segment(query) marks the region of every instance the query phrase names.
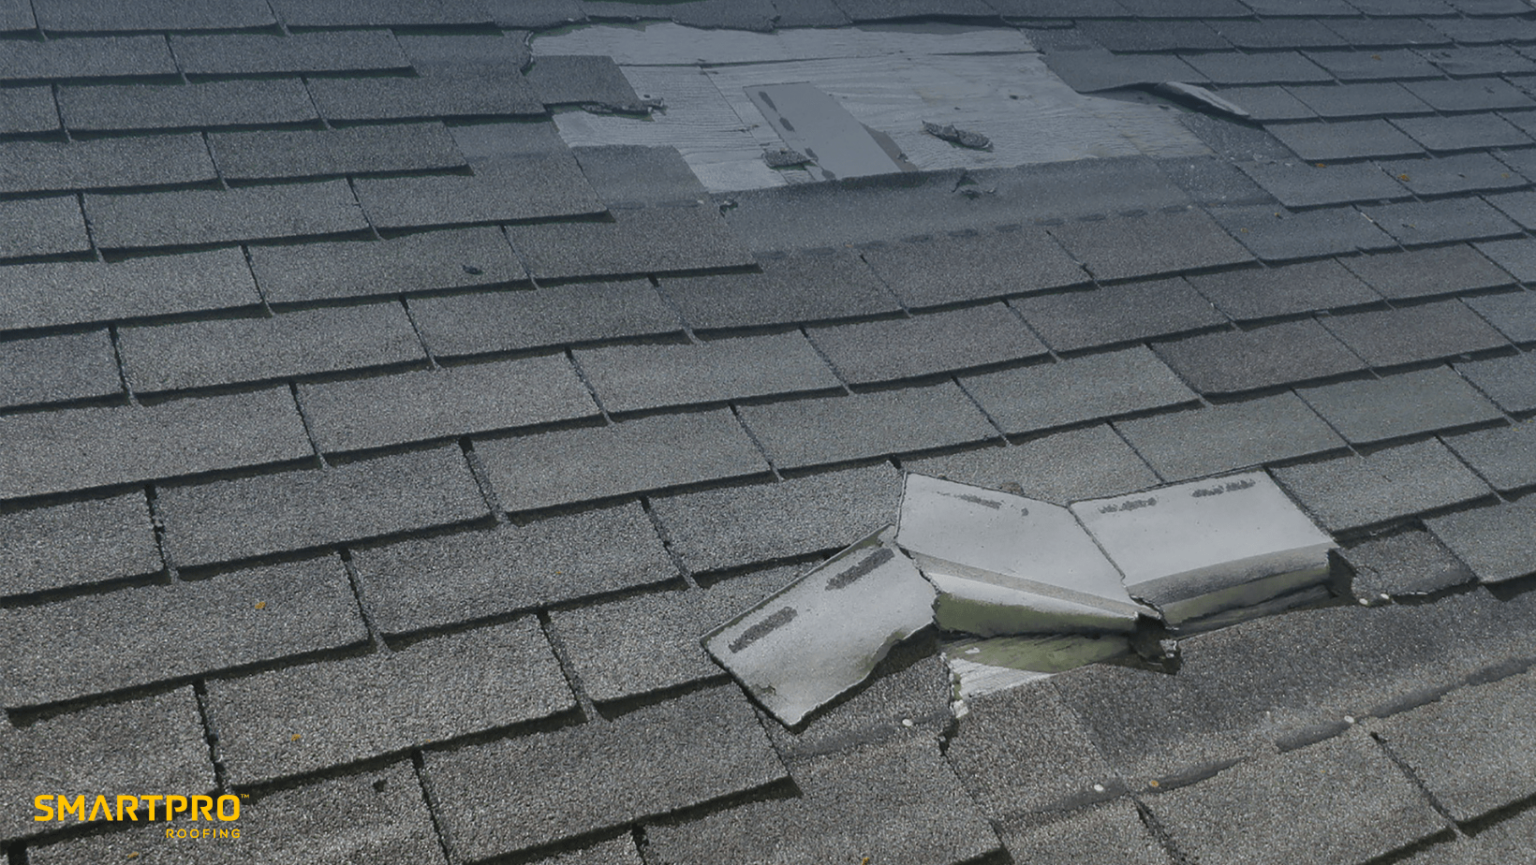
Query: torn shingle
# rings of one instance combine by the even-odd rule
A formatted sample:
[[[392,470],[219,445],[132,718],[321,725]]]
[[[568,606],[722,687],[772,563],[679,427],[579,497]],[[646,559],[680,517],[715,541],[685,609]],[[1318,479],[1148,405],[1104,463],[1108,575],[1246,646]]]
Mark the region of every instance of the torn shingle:
[[[0,596],[15,595],[157,573],[164,567],[155,540],[148,505],[141,493],[136,492],[105,499],[95,499],[0,515]]]
[[[8,672],[0,687],[0,699],[7,708],[35,706],[157,682],[177,680],[217,670],[359,644],[368,637],[341,561],[329,557],[232,572],[205,580],[129,588],[41,605],[0,610],[0,622],[5,625],[0,648]],[[189,608],[201,611],[197,618],[186,615]],[[142,639],[147,632],[158,635],[155,640]]]
[[[1173,278],[1117,285],[1090,291],[1044,294],[1012,300],[1010,304],[1055,351],[1066,352],[1121,342],[1143,341],[1150,338],[1226,325],[1228,321],[1182,279]]]
[[[1225,314],[1239,322],[1375,303],[1381,297],[1337,261],[1325,260],[1257,270],[1244,270],[1189,277],[1189,282]]]
[[[1227,403],[1194,411],[1162,414],[1146,418],[1121,421],[1115,425],[1142,457],[1166,480],[1179,481],[1298,458],[1345,447],[1345,443],[1328,424],[1292,393],[1288,393],[1237,403]]]
[[[1155,486],[1157,478],[1143,461],[1107,423],[1031,439],[1011,447],[984,447],[941,456],[902,460],[903,467],[914,472],[999,491],[1010,492],[1063,505],[1074,500],[1129,492]]]
[[[1325,327],[1373,367],[1384,367],[1429,360],[1435,360],[1508,345],[1505,338],[1459,301],[1452,300],[1410,307],[1336,315],[1322,319]],[[1400,338],[1405,331],[1417,334],[1411,342]]]
[[[1347,456],[1322,462],[1275,469],[1272,474],[1327,528],[1335,532],[1387,523],[1420,513],[1476,500],[1491,494],[1491,490],[1440,442],[1433,440],[1382,450],[1365,457]]]
[[[1461,558],[1484,583],[1504,582],[1536,574],[1536,502],[1525,499],[1516,502],[1458,512],[1425,521],[1429,530]]]
[[[1095,419],[1130,414],[1192,402],[1196,397],[1163,362],[1144,347],[1130,349],[1006,371],[963,377],[961,383],[995,422],[1008,434],[1031,432]]]
[[[662,279],[662,291],[677,305],[684,318],[696,331],[741,328],[792,322],[833,319],[898,312],[901,306],[871,270],[852,249],[790,254],[760,254],[755,256],[763,273],[738,273]]]
[[[345,179],[313,183],[214,190],[189,190],[135,194],[86,194],[85,205],[97,245],[105,249],[163,247],[366,231],[368,223]]]
[[[1302,398],[1352,444],[1368,444],[1445,429],[1502,420],[1503,414],[1447,366],[1439,366],[1431,369],[1401,373],[1382,378],[1343,382],[1297,391]]]
[[[1421,529],[1409,530],[1371,538],[1347,546],[1342,553],[1344,559],[1354,571],[1352,586],[1356,598],[1371,601],[1406,595],[1423,595],[1475,581],[1472,571],[1429,533]]]
[[[1312,319],[1260,327],[1245,331],[1225,331],[1156,344],[1158,354],[1200,393],[1228,394],[1269,388],[1340,375],[1363,369],[1364,365],[1347,347]]]

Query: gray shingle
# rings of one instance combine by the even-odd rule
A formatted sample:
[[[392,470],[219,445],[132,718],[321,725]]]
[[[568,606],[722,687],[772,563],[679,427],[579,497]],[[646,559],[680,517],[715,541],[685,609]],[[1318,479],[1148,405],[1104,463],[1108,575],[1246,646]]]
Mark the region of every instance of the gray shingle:
[[[1429,847],[1405,861],[1411,865],[1476,865],[1481,862],[1502,861],[1518,861],[1522,858],[1528,858],[1536,851],[1530,839],[1536,836],[1536,811],[1527,810],[1509,818],[1496,822],[1473,838],[1461,837],[1449,843]]]
[[[476,442],[476,451],[496,489],[501,506],[513,512],[605,498],[718,479],[768,472],[767,464],[729,409],[696,413],[680,413],[636,419],[602,427],[587,427],[533,435]]]
[[[213,128],[227,126],[303,123],[319,119],[301,80],[296,79],[240,80],[187,84],[60,86],[58,100],[65,126],[72,130],[91,131],[188,128]]]
[[[1345,47],[1345,40],[1327,27],[1320,21],[1300,19],[1286,20],[1270,20],[1261,21],[1241,20],[1219,21],[1214,28],[1237,48],[1249,49],[1312,48]],[[1294,8],[1287,14],[1305,14]]]
[[[456,168],[466,164],[446,129],[438,123],[423,123],[357,127],[321,130],[211,133],[208,140],[224,177],[231,180],[272,179]]]
[[[1536,295],[1529,292],[1515,292],[1515,293],[1469,298],[1465,302],[1508,337],[1512,342],[1521,343],[1536,342]]]
[[[1527,498],[1518,502],[1468,510],[1428,520],[1426,524],[1431,531],[1471,568],[1482,582],[1493,583],[1516,579],[1536,574],[1536,502]]]
[[[552,613],[553,626],[587,694],[599,702],[618,700],[720,676],[722,671],[701,648],[699,637],[786,585],[795,577],[796,568],[772,568],[715,583],[708,588],[640,595],[622,600]]]
[[[1454,18],[1426,22],[1458,43],[1465,45],[1536,41],[1536,24],[1527,19],[1513,18],[1479,19]]]
[[[918,740],[863,746],[845,754],[820,757],[793,764],[791,772],[802,796],[752,803],[712,814],[693,822],[646,827],[649,848],[665,861],[688,865],[720,861],[829,862],[848,857],[851,849],[876,861],[902,862],[914,865],[943,865],[976,859],[1001,847],[991,828],[978,813],[933,741]]]
[[[908,451],[919,451],[985,440],[998,434],[962,391],[950,381],[936,385],[745,406],[740,409],[741,415],[776,467],[783,469],[860,459]]]
[[[1339,863],[1361,863],[1409,845],[1446,829],[1446,823],[1412,782],[1369,737],[1362,733],[1337,738],[1285,754],[1235,766],[1204,782],[1147,799],[1147,805],[1180,848],[1208,863],[1282,863],[1301,855]],[[1333,830],[1340,820],[1352,827],[1346,833]]]
[[[283,388],[174,402],[159,405],[91,408],[0,416],[0,439],[8,443],[0,453],[0,498],[47,494],[307,458],[313,454],[291,395]]]
[[[138,854],[146,861],[174,861],[161,851],[189,852],[199,864],[234,865],[251,861],[303,861],[317,865],[380,865],[401,860],[428,865],[441,865],[445,862],[417,775],[409,762],[360,774],[331,779],[250,799],[243,797],[240,815],[241,838],[200,841],[197,848],[154,847],[147,851],[144,835],[131,831],[84,837],[44,847],[32,847],[28,853],[40,865],[74,865],[131,860]]]
[[[407,0],[380,0],[361,6],[349,0],[274,0],[272,7],[289,27],[398,27],[491,24],[489,4],[478,0],[444,0],[428,4]]]
[[[50,718],[20,730],[0,721],[0,790],[10,801],[31,803],[42,778],[49,784],[50,795],[86,796],[149,785],[156,789],[182,791],[182,795],[212,791],[215,780],[194,695],[190,687],[138,701],[95,707],[62,717]],[[0,838],[15,838],[54,828],[57,824],[33,822],[39,812],[7,807],[0,829]]]
[[[891,521],[901,495],[901,475],[886,466],[872,466],[768,483],[653,498],[652,508],[685,566],[697,573],[843,548]]]
[[[1050,232],[1098,279],[1111,279],[1158,274],[1248,261],[1252,258],[1203,213],[1193,210],[1177,213],[1156,213],[1137,218],[1121,218],[1095,222],[1075,222],[1051,228]]]
[[[78,201],[73,195],[61,197],[0,201],[0,258],[39,256],[86,251],[90,249],[90,241]]]
[[[999,829],[1005,847],[1017,862],[1049,862],[1055,865],[1096,865],[1107,857],[1114,861],[1145,863],[1149,865],[1171,865],[1172,861],[1142,820],[1134,804],[1128,801],[1117,801],[1061,814],[1054,814],[1008,823]]]
[[[1501,357],[1455,364],[1455,368],[1507,412],[1525,412],[1536,410],[1536,357],[1528,354],[1510,357]]]
[[[1345,547],[1343,558],[1355,572],[1352,582],[1355,597],[1372,601],[1405,595],[1421,595],[1472,582],[1476,579],[1470,569],[1458,559],[1429,533],[1421,529],[1412,529],[1375,537]]]
[[[1447,112],[1463,112],[1536,107],[1536,103],[1526,96],[1517,88],[1499,79],[1482,78],[1471,80],[1443,80],[1405,83],[1405,87],[1436,109]]]
[[[1426,441],[1380,451],[1366,457],[1350,456],[1318,463],[1275,469],[1272,474],[1330,530],[1335,532],[1385,523],[1427,511],[1474,500],[1489,494],[1491,490],[1438,441]]]
[[[1271,196],[1254,183],[1228,160],[1214,154],[1206,157],[1190,157],[1160,160],[1160,168],[1183,190],[1199,204],[1216,204],[1265,203],[1271,200]]]
[[[1395,757],[1403,761],[1452,819],[1466,822],[1535,794],[1536,764],[1529,743],[1536,738],[1536,674],[1526,673],[1491,684],[1460,689],[1433,703],[1386,719],[1378,732]],[[1447,747],[1447,741],[1455,741],[1455,747]]]
[[[143,186],[211,181],[217,177],[206,146],[197,134],[87,140],[70,142],[16,141],[0,143],[0,192],[32,192]]]
[[[1267,326],[1239,332],[1226,331],[1157,344],[1156,348],[1160,356],[1199,392],[1211,394],[1227,394],[1290,385],[1299,382],[1335,376],[1359,370],[1365,365],[1337,339],[1311,319]]]
[[[119,349],[130,385],[138,392],[184,389],[422,361],[426,359],[403,308],[397,303],[387,302],[355,306],[299,310],[269,317],[220,319],[124,329],[120,332]]]
[[[1494,147],[1519,147],[1529,145],[1533,141],[1517,127],[1495,114],[1470,114],[1465,115],[1404,118],[1392,122],[1426,149],[1436,153],[1477,150]]]
[[[755,263],[714,207],[657,207],[613,211],[613,223],[584,222],[558,225],[548,224],[515,225],[508,228],[509,238],[528,264],[534,277],[542,279],[594,276],[631,275],[741,266]]]
[[[1342,81],[1404,80],[1418,78],[1442,78],[1443,73],[1417,53],[1406,49],[1377,51],[1313,51],[1307,53],[1308,58],[1329,71]]]
[[[1337,261],[1324,260],[1260,270],[1244,270],[1189,277],[1189,282],[1225,314],[1238,321],[1253,320],[1379,302],[1380,297]]]
[[[1419,16],[1447,16],[1455,14],[1455,10],[1441,0],[1351,0],[1351,5],[1367,15],[1384,17]]]
[[[587,180],[604,200],[613,206],[626,207],[661,204],[691,204],[707,199],[708,194],[698,177],[675,147],[632,145],[578,146],[572,150]]]
[[[1113,416],[1129,414],[1191,402],[1196,398],[1158,358],[1143,346],[1049,364],[965,377],[961,382],[988,414],[1009,434],[1024,433]]]
[[[936,457],[902,460],[903,469],[982,487],[1005,491],[1064,505],[1072,501],[1128,493],[1155,485],[1159,481],[1144,461],[1106,424],[1035,438],[1010,447],[984,447]]]
[[[1328,27],[1340,35],[1356,49],[1370,47],[1435,45],[1450,44],[1450,39],[1424,21],[1408,19],[1404,17],[1383,19],[1374,16],[1370,18],[1357,18],[1324,22]]]
[[[1420,52],[1431,62],[1453,77],[1499,75],[1528,73],[1536,71],[1536,63],[1509,47],[1501,46],[1459,46],[1452,48],[1441,48]]]
[[[1484,196],[1486,200],[1527,230],[1536,227],[1536,191],[1527,190]],[[1512,153],[1523,153],[1520,151],[1500,151],[1498,156],[1523,174],[1530,175],[1529,167],[1522,160],[1510,158]]]
[[[1536,485],[1536,424],[1528,421],[1510,426],[1469,433],[1445,439],[1446,443],[1497,489],[1505,492]]]
[[[87,194],[85,200],[97,244],[104,249],[175,246],[271,238],[281,238],[367,230],[368,225],[345,179],[324,182],[217,190],[192,190],[135,194]]]
[[[1082,25],[1083,32],[1096,43],[1113,52],[1222,50],[1230,48],[1230,43],[1205,23],[1196,21],[1169,22],[1143,19],[1128,21],[1089,21]]]
[[[261,302],[249,268],[238,248],[131,259],[109,264],[94,262],[69,262],[11,265],[0,269],[0,329],[5,330],[75,324],[200,311],[254,306]]]
[[[1114,54],[1100,47],[1083,47],[1070,44],[1050,49],[1042,56],[1052,71],[1078,93],[1095,93],[1130,86],[1174,80],[1192,83],[1205,83],[1207,79],[1178,57],[1164,54]],[[1152,41],[1162,37],[1153,30],[1159,22],[1142,21],[1124,34],[1131,39],[1144,38]],[[1196,24],[1209,39],[1213,36],[1208,29]],[[1100,22],[1110,26],[1123,25],[1129,22]]]
[[[1267,130],[1306,162],[1325,162],[1346,159],[1418,155],[1422,148],[1385,120],[1372,119],[1324,123],[1302,123],[1267,126]]]
[[[1028,227],[1015,231],[956,237],[942,236],[925,240],[883,245],[865,249],[862,256],[909,308],[987,298],[1087,283],[1089,276],[1041,229]]]
[[[643,819],[767,785],[786,777],[748,703],[733,685],[694,693],[624,715],[609,724],[591,724],[442,753],[429,752],[425,764],[437,792],[438,812],[451,849],[459,856],[471,860],[534,847]],[[563,767],[556,776],[548,772],[551,764]]]
[[[1095,290],[1038,295],[1009,301],[1055,351],[1065,352],[1122,342],[1142,341],[1155,337],[1227,325],[1227,319],[1182,279],[1173,278],[1118,285]]]
[[[30,0],[4,0],[0,5],[0,31],[29,31],[37,29]]]
[[[52,39],[46,42],[29,40],[8,40],[0,45],[0,79],[12,81],[166,75],[177,75],[177,68],[163,36],[110,36],[109,37]]]
[[[1048,351],[1010,310],[999,303],[986,306],[920,315],[908,318],[811,329],[808,334],[846,381],[863,384],[920,376],[1042,355]]]
[[[1474,240],[1518,234],[1520,229],[1485,201],[1473,199],[1444,199],[1426,202],[1406,202],[1364,208],[1366,215],[1404,245],[1425,244],[1464,240]]]
[[[739,273],[665,279],[661,288],[679,308],[685,320],[696,330],[739,328],[793,322],[844,318],[900,311],[900,304],[854,250],[837,249],[793,254],[760,254],[756,257],[763,273]]]
[[[392,635],[530,609],[555,603],[675,580],[678,575],[650,521],[637,503],[543,519],[525,526],[514,526],[408,541],[353,551],[353,563],[366,590],[377,628]]]
[[[1345,443],[1329,426],[1293,394],[1286,393],[1257,400],[1116,423],[1116,427],[1166,481],[1181,481],[1252,466],[1278,462],[1344,447]]]
[[[178,566],[190,566],[350,542],[400,532],[465,523],[486,517],[488,512],[460,449],[453,446],[351,463],[327,470],[308,470],[160,489],[159,506],[166,526],[165,547]]]
[[[391,34],[383,31],[358,30],[348,31],[288,33],[281,35],[254,34],[170,35],[170,44],[182,71],[189,75],[305,73],[318,73],[352,71],[397,70],[409,68],[409,61]]]
[[[882,2],[878,0],[838,0],[838,4],[853,21],[876,21],[917,17],[939,14],[952,14],[958,17],[983,18],[993,18],[996,14],[992,8],[979,0],[963,0],[957,3],[947,3],[942,0],[897,0],[893,2]]]
[[[1300,390],[1299,394],[1352,444],[1368,444],[1450,428],[1500,420],[1503,416],[1497,409],[1447,366],[1439,366],[1431,369],[1403,373],[1384,378],[1345,382]]]
[[[495,228],[474,228],[414,234],[382,241],[302,244],[289,246],[251,246],[249,259],[267,299],[274,304],[338,298],[398,294],[402,287],[419,291],[526,282],[526,273],[502,234]]]
[[[1133,16],[1152,18],[1246,18],[1251,14],[1251,10],[1234,0],[1119,0]]]
[[[1340,262],[1383,296],[1393,300],[1465,292],[1505,286],[1514,283],[1510,276],[1469,246],[1459,245],[1344,259]]]
[[[1265,122],[1283,120],[1302,120],[1315,118],[1317,113],[1297,99],[1286,89],[1279,85],[1248,87],[1223,87],[1218,91],[1221,97],[1244,108],[1256,122]]]
[[[553,715],[574,708],[576,702],[536,618],[529,616],[499,625],[418,642],[395,652],[286,668],[257,675],[208,683],[209,720],[219,732],[221,753],[233,784],[250,784],[339,765]]]
[[[1332,76],[1297,52],[1269,52],[1253,54],[1223,53],[1181,55],[1183,59],[1215,83],[1232,85],[1245,84],[1287,84],[1331,81]]]
[[[491,169],[476,168],[474,176],[447,175],[357,179],[353,184],[372,224],[383,229],[452,224],[502,222],[603,213],[604,205],[586,181],[572,155],[566,153],[521,154]]]
[[[1272,163],[1238,163],[1239,167],[1286,207],[1307,207],[1321,205],[1406,198],[1410,195],[1398,182],[1373,165],[1367,163],[1317,166],[1312,164],[1276,162]]]
[[[580,283],[527,290],[499,291],[411,299],[412,315],[432,352],[439,357],[519,350],[618,338],[681,335],[682,329],[676,313],[646,280],[609,283]]]
[[[1472,153],[1429,159],[1419,159],[1385,163],[1380,167],[1400,180],[1417,195],[1431,196],[1465,192],[1493,191],[1529,185],[1526,180],[1486,153]]]
[[[0,342],[0,406],[37,404],[122,394],[122,387],[110,338],[105,329],[85,333]]]
[[[8,673],[0,688],[0,700],[9,708],[40,705],[328,649],[358,644],[368,636],[340,560],[329,557],[228,573],[206,580],[139,587],[70,599],[51,604],[0,610],[4,626],[0,649]]]
[[[270,7],[259,0],[229,0],[215,4],[200,3],[195,0],[145,0],[133,3],[118,3],[107,0],[34,0],[39,25],[48,31],[108,31],[234,29],[264,27],[275,23]]]
[[[1441,359],[1506,345],[1506,339],[1461,303],[1454,300],[1411,307],[1331,316],[1324,319],[1324,326],[1373,367],[1387,367],[1401,364]],[[1405,333],[1415,334],[1412,340],[1402,338]]]
[[[1344,118],[1378,117],[1386,115],[1432,114],[1434,110],[1395,81],[1374,83],[1355,83],[1326,86],[1297,86],[1289,88],[1290,92],[1322,117],[1331,119]]]
[[[0,89],[0,129],[7,133],[49,132],[60,129],[61,123],[51,86]]]
[[[0,515],[0,596],[28,593],[157,573],[163,567],[144,494],[136,492],[105,499],[95,499]]]
[[[1319,209],[1292,213],[1276,207],[1241,207],[1211,208],[1212,215],[1234,236],[1264,261],[1279,261],[1394,247],[1396,243],[1369,219],[1352,208]]]
[[[545,105],[570,104],[599,104],[607,106],[628,106],[639,109],[639,97],[613,58],[604,56],[548,55],[540,54],[526,75]]]
[[[531,29],[542,29],[586,20],[586,15],[579,0],[489,0],[485,5],[494,16],[494,22],[500,26]],[[809,26],[786,24],[782,26]]]
[[[699,344],[623,346],[576,351],[576,361],[608,411],[619,412],[688,404],[714,402],[839,387],[836,377],[800,332],[717,340]]]
[[[464,117],[524,117],[543,116],[546,110],[531,86],[514,69],[500,74],[475,72],[437,72],[414,77],[314,78],[307,83],[322,116],[329,120],[339,121]]]
[[[1525,237],[1514,239],[1475,243],[1477,249],[1522,282],[1536,282],[1536,243]]]
[[[299,393],[313,438],[323,452],[356,450],[444,438],[456,438],[482,432],[598,416],[598,409],[564,354],[537,357],[386,375],[356,380],[299,386]]]

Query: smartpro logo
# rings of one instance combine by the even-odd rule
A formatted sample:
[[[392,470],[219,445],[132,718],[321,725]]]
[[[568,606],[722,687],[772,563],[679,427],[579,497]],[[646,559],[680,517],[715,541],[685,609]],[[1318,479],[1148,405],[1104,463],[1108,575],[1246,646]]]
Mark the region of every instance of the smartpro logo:
[[[140,821],[142,815],[144,822],[164,821],[191,822],[201,821],[230,823],[239,820],[241,803],[238,796],[223,795],[216,798],[205,795],[117,795],[110,800],[106,795],[98,795],[90,802],[84,794],[75,796],[40,794],[32,801],[37,812],[32,819],[37,822]],[[239,827],[220,826],[203,828],[166,827],[166,838],[240,838]]]

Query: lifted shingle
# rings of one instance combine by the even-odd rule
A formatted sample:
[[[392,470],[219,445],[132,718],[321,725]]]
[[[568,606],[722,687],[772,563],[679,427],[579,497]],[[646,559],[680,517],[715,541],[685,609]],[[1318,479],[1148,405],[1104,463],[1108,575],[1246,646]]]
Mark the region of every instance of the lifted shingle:
[[[60,129],[60,117],[53,95],[52,88],[44,86],[0,89],[0,129],[7,133],[28,133],[54,131]]]
[[[1024,433],[1119,415],[1130,414],[1194,401],[1195,396],[1149,349],[1139,347],[1063,361],[1058,363],[965,377],[961,382],[988,414],[1009,434]]]
[[[266,298],[273,304],[350,297],[399,294],[404,289],[419,291],[524,282],[527,274],[502,234],[494,228],[472,228],[415,234],[383,241],[304,244],[287,246],[253,246],[250,250],[250,261]]]
[[[1536,343],[1536,294],[1529,292],[1518,292],[1509,294],[1470,298],[1465,302],[1515,343]]]
[[[1249,54],[1223,53],[1181,55],[1184,60],[1218,84],[1293,84],[1330,81],[1332,76],[1297,52],[1270,52]]]
[[[124,195],[88,194],[85,199],[97,245],[104,249],[175,246],[363,231],[369,227],[346,180],[334,180],[326,182],[215,190],[192,190]]]
[[[1431,369],[1408,372],[1377,379],[1350,381],[1297,391],[1304,399],[1352,444],[1368,444],[1450,428],[1502,420],[1502,413],[1447,366],[1438,366]]]
[[[1055,862],[1059,865],[1091,865],[1107,856],[1122,861],[1144,863],[1148,865],[1173,865],[1169,855],[1148,829],[1134,803],[1127,799],[1066,812],[1056,812],[1006,823],[999,830],[1005,847],[1017,862]]]
[[[1306,162],[1324,162],[1345,159],[1418,155],[1422,148],[1384,120],[1374,119],[1326,123],[1317,122],[1267,126],[1267,130]]]
[[[417,77],[316,78],[308,82],[309,91],[324,118],[334,121],[467,117],[520,117],[543,116],[546,110],[533,89],[514,69],[498,75],[473,72],[438,72]]]
[[[1402,118],[1392,122],[1430,152],[1441,153],[1475,150],[1496,147],[1519,147],[1531,144],[1532,139],[1515,126],[1495,113],[1446,116]],[[1376,155],[1402,155],[1384,153]]]
[[[409,0],[379,0],[363,5],[347,0],[274,0],[272,6],[290,27],[402,27],[448,25],[470,26],[492,23],[487,3],[474,0],[448,0],[427,4]]]
[[[1376,117],[1387,115],[1431,114],[1434,110],[1395,82],[1385,82],[1297,87],[1288,88],[1294,95],[1313,109],[1319,116],[1332,119],[1338,118]]]
[[[1228,394],[1280,386],[1339,375],[1363,369],[1362,362],[1340,342],[1311,319],[1240,331],[1225,331],[1157,344],[1160,356],[1201,393]]]
[[[522,154],[493,168],[476,168],[475,176],[446,175],[356,179],[353,184],[372,224],[384,230],[436,225],[501,222],[597,214],[605,209],[569,153]]]
[[[1430,196],[1469,192],[1495,191],[1529,185],[1525,179],[1488,154],[1479,152],[1428,159],[1405,160],[1381,164],[1381,168],[1401,181],[1417,195]]]
[[[1330,331],[1373,367],[1388,367],[1400,364],[1439,359],[1508,345],[1506,339],[1460,302],[1453,300],[1411,307],[1356,313],[1326,317],[1322,322]],[[1413,340],[1403,340],[1403,333],[1415,333]]]
[[[1326,69],[1343,81],[1404,80],[1418,78],[1443,78],[1443,73],[1417,53],[1406,49],[1376,51],[1312,51],[1307,53],[1308,58]]]
[[[1273,475],[1331,530],[1335,532],[1389,522],[1419,513],[1470,501],[1489,495],[1491,490],[1438,441],[1431,440],[1380,451],[1366,457],[1348,456],[1323,462],[1275,469]]]
[[[1031,439],[1010,447],[984,447],[942,456],[901,461],[904,469],[915,472],[1065,505],[1071,501],[1126,493],[1154,486],[1159,480],[1142,460],[1108,424]]]
[[[147,503],[142,493],[136,492],[105,499],[96,499],[0,515],[0,596],[28,593],[157,573],[163,566],[154,535]]]

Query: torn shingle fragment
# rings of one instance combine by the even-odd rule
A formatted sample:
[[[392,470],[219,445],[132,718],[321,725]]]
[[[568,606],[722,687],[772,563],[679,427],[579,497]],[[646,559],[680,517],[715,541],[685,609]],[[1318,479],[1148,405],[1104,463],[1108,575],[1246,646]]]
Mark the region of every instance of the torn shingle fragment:
[[[908,560],[889,545],[893,532],[888,528],[870,535],[743,614],[702,638],[706,650],[739,680],[764,707],[787,726],[797,725],[809,714],[865,680],[892,646],[929,626],[934,592]]]
[[[1234,609],[1249,607],[1327,580],[1330,574],[1329,553],[1336,545],[1261,471],[1218,479],[1190,482],[1148,493],[1075,503],[1072,511],[1125,574],[1125,584],[1131,595],[1158,608],[1172,625]]]
[[[1054,634],[1009,636],[978,640],[969,638],[956,641],[946,646],[943,652],[954,682],[954,696],[960,700],[968,700],[982,695],[1005,690],[1061,672],[1128,654],[1130,650],[1128,641],[1121,635]]]
[[[982,134],[958,128],[952,124],[939,124],[923,121],[923,132],[965,148],[981,150],[992,150],[992,144],[989,138]]]
[[[990,636],[1026,633],[1130,631],[1144,610],[1128,596],[1117,571],[1065,508],[1032,499],[908,473],[896,542],[909,553],[939,593],[933,616],[941,629]]]
[[[1240,119],[1250,119],[1250,112],[1238,104],[1222,98],[1206,88],[1174,81],[1167,81],[1155,85],[1151,88],[1152,92],[1209,113],[1234,117]]]
[[[780,148],[764,151],[764,162],[771,168],[777,169],[798,167],[813,162],[808,156],[796,150],[788,148]]]

